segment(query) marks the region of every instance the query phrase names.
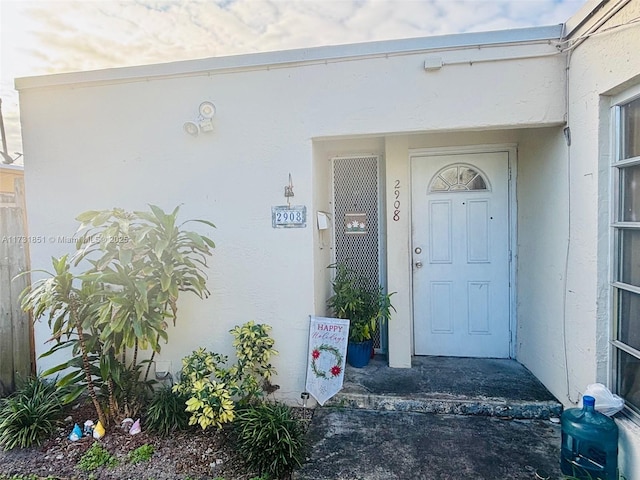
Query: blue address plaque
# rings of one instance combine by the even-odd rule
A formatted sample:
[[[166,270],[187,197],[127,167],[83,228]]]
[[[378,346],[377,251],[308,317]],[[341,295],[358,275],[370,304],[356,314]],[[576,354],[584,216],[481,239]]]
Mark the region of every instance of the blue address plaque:
[[[285,206],[272,206],[272,228],[306,228],[307,214],[306,206],[301,205]]]

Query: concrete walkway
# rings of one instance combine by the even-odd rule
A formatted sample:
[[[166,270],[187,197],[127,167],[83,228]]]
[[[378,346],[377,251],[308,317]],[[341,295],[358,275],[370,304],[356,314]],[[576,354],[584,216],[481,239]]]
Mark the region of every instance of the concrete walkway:
[[[308,435],[310,450],[308,462],[293,477],[299,480],[382,480],[513,479],[562,478],[559,467],[560,426],[547,419],[560,416],[561,406],[533,375],[515,361],[503,360],[431,357],[415,357],[412,369],[391,369],[386,366],[386,359],[377,358],[365,369],[346,368],[344,389],[327,406],[317,408]]]

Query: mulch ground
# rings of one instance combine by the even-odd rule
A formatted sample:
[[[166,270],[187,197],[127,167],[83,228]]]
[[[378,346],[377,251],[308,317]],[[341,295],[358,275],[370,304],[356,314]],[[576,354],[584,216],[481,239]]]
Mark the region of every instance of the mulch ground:
[[[182,432],[176,432],[165,438],[144,431],[132,436],[113,425],[102,439],[96,440],[91,437],[84,437],[73,443],[68,438],[75,422],[82,428],[85,421],[90,419],[96,422],[97,416],[93,407],[89,402],[69,411],[68,416],[53,437],[38,447],[0,451],[0,478],[31,474],[63,480],[79,479],[185,480],[208,479],[249,480],[257,476],[257,472],[251,471],[235,452],[228,428],[218,429],[213,428],[203,431],[198,427]],[[119,461],[116,467],[102,467],[90,472],[79,469],[77,465],[83,454],[97,441],[113,456]],[[155,451],[149,460],[133,464],[129,461],[129,453],[144,444],[152,445]],[[311,419],[312,411],[308,409],[295,409],[296,414],[306,427]]]

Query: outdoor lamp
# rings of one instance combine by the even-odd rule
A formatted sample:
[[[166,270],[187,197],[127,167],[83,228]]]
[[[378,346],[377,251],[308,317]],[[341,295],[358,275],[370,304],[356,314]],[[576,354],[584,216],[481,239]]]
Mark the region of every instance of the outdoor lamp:
[[[198,111],[199,113],[197,121],[198,122],[190,121],[185,122],[183,126],[183,130],[190,135],[195,137],[201,132],[210,132],[214,130],[212,119],[215,115],[216,109],[214,103],[207,101],[205,101],[200,104]]]

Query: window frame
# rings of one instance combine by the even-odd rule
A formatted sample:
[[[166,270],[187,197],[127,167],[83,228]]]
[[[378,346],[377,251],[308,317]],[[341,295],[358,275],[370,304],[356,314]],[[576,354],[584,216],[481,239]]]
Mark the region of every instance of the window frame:
[[[619,317],[620,292],[627,292],[640,296],[640,286],[636,286],[622,282],[621,260],[623,256],[622,243],[622,234],[626,231],[633,230],[640,231],[640,221],[623,221],[621,216],[623,205],[622,177],[624,169],[640,165],[640,155],[622,160],[624,136],[624,128],[622,115],[623,107],[640,98],[640,84],[613,98],[611,104],[612,145],[611,168],[612,178],[611,211],[610,228],[611,232],[610,305],[610,336],[609,340],[610,348],[610,384],[611,390],[620,395],[620,386],[624,376],[619,371],[619,365],[618,352],[624,352],[640,360],[640,351],[619,340],[621,319]],[[636,422],[640,424],[640,406],[634,407],[625,401],[624,413]]]
[[[471,192],[489,192],[492,190],[490,181],[486,174],[476,166],[463,162],[459,162],[455,163],[452,163],[442,168],[435,173],[428,184],[428,192],[429,194]],[[467,188],[453,189],[450,188],[446,190],[434,189],[435,182],[440,178],[446,183],[452,186],[442,175],[445,172],[454,168],[458,169],[461,168],[468,168],[477,174],[468,182],[464,185],[467,185],[478,177],[483,181],[485,187],[481,189],[471,189]],[[460,185],[458,182],[456,185]]]

